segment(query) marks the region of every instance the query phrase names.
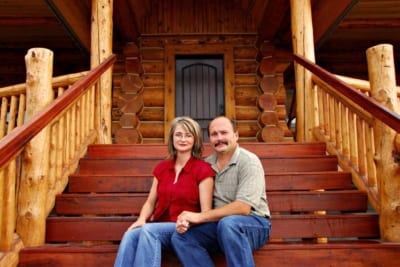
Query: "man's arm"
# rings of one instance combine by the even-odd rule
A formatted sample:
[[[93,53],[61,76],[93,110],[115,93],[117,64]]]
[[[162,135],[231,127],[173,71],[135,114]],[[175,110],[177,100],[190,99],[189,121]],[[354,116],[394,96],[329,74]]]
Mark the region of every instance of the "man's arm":
[[[198,213],[191,212],[185,211],[181,213],[178,217],[178,222],[183,221],[189,222],[191,224],[199,224],[201,223],[217,221],[226,216],[233,215],[249,215],[251,210],[251,206],[243,202],[235,200],[235,201],[220,207],[206,211]]]

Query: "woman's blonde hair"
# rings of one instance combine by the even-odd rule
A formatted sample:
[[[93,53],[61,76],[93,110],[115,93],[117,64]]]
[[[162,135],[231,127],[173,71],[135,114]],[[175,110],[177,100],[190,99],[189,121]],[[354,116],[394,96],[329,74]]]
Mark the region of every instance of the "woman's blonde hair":
[[[194,142],[191,153],[193,157],[198,158],[198,159],[202,158],[203,146],[203,142],[202,138],[200,125],[196,121],[191,118],[186,116],[176,117],[171,123],[169,132],[168,145],[168,152],[170,157],[175,159],[177,155],[177,152],[173,144],[173,137],[177,126],[180,125],[183,129],[192,134],[194,138]]]

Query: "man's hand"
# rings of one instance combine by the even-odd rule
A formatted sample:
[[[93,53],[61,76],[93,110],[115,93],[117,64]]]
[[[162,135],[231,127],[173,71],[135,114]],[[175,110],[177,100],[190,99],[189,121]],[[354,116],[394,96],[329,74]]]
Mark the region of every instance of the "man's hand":
[[[189,229],[190,225],[199,223],[199,219],[200,217],[199,213],[196,213],[187,211],[183,211],[178,217],[176,224],[176,229],[178,233],[184,233]]]

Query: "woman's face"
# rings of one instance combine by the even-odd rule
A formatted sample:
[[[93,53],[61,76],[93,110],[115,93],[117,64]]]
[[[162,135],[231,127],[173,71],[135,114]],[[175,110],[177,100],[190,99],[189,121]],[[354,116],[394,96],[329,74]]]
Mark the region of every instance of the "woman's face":
[[[183,152],[191,152],[192,149],[194,144],[194,136],[189,132],[184,129],[181,125],[177,125],[175,129],[175,131],[173,135],[173,143],[174,147],[177,151],[178,152],[182,153]]]

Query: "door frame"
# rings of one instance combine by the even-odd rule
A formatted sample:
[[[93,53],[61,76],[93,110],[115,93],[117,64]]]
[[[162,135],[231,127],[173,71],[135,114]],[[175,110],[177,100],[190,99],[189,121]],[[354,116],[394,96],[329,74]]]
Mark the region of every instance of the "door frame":
[[[164,130],[164,142],[168,142],[168,137],[170,125],[175,116],[175,63],[176,55],[216,55],[214,54],[223,55],[224,67],[224,91],[225,111],[225,115],[230,118],[235,119],[234,79],[234,70],[233,49],[231,45],[215,44],[208,45],[166,45],[165,49],[164,84]]]

